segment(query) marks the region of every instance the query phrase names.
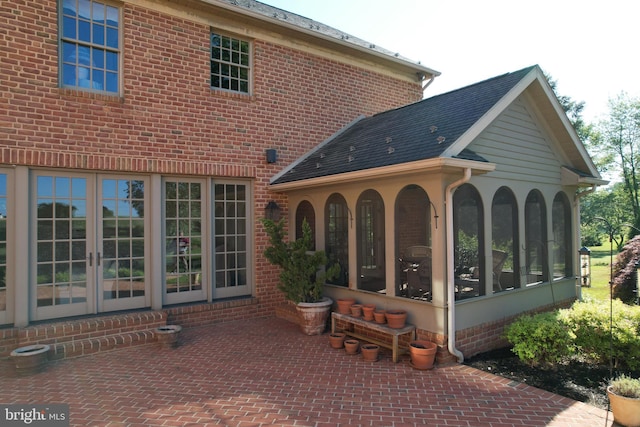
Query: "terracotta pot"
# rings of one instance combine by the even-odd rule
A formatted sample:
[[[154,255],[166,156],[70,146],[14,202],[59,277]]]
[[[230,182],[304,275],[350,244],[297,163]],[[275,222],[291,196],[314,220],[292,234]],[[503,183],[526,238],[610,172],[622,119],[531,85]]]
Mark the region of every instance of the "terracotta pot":
[[[346,338],[346,334],[339,332],[334,332],[329,335],[330,346],[335,349],[339,349],[343,348],[345,339]]]
[[[354,317],[361,317],[362,315],[362,305],[360,304],[354,304],[350,306],[351,315]]]
[[[346,339],[344,342],[344,346],[347,354],[352,355],[354,355],[358,353],[359,347],[359,341],[354,339]]]
[[[411,359],[411,366],[420,370],[428,370],[433,368],[438,346],[432,342],[424,340],[416,340],[410,342],[409,347]]]
[[[380,347],[378,345],[374,344],[365,344],[361,346],[361,351],[363,358],[365,361],[374,362],[378,360],[378,356]]]
[[[155,333],[157,341],[161,347],[166,348],[172,348],[177,347],[178,343],[178,338],[181,331],[182,327],[178,325],[164,325],[166,326],[161,326],[155,329]]]
[[[43,344],[35,344],[32,345],[21,347],[14,350],[10,353],[10,357],[13,361],[15,363],[16,371],[19,375],[28,375],[39,372],[43,370],[48,360],[48,354],[51,346]]]
[[[376,323],[383,324],[386,322],[386,315],[385,310],[375,310],[373,314],[374,314],[374,319]]]
[[[611,385],[607,389],[607,394],[609,398],[612,413],[613,413],[615,423],[628,427],[640,427],[640,399],[635,399],[621,396],[611,392]]]
[[[375,310],[376,306],[373,304],[366,304],[362,306],[362,308],[363,316],[364,320],[371,321],[375,320],[374,319],[374,315],[373,314]]]
[[[341,299],[337,299],[337,309],[338,313],[343,314],[350,314],[350,306],[356,303],[355,299],[351,298],[343,298]]]
[[[385,315],[387,323],[390,328],[399,329],[403,328],[405,325],[407,314],[406,310],[387,310]]]
[[[300,320],[301,331],[307,335],[320,335],[325,331],[329,314],[334,300],[324,296],[321,301],[313,303],[303,303],[303,302],[296,304],[296,308],[299,314]]]

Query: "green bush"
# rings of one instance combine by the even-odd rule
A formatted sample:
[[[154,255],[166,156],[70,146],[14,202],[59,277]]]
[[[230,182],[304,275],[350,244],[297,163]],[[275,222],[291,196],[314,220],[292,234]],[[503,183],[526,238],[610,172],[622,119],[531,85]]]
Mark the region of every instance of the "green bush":
[[[562,317],[572,332],[575,345],[579,354],[588,361],[596,363],[606,363],[611,355],[616,366],[620,368],[628,368],[632,370],[640,369],[640,307],[627,305],[617,299],[612,301],[611,308],[608,302],[588,301],[575,303],[570,309],[562,310]]]
[[[572,354],[572,337],[565,323],[558,320],[558,312],[549,312],[533,315],[525,315],[520,317],[505,329],[505,337],[513,346],[512,350],[522,362],[534,367],[553,367],[569,358]]]
[[[575,358],[586,363],[599,364],[606,364],[611,358],[618,369],[628,369],[634,371],[640,369],[640,307],[627,305],[618,300],[614,300],[610,309],[609,302],[595,301],[576,302],[571,308],[548,313],[521,316],[515,322],[505,329],[505,337],[513,346],[512,351],[525,363],[532,366],[552,367],[571,358]]]

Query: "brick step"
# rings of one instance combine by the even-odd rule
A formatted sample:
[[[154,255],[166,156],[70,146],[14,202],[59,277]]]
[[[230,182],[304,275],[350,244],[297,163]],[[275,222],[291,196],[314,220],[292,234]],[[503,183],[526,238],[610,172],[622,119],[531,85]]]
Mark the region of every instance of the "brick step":
[[[49,355],[49,360],[56,360],[66,358],[78,357],[96,353],[115,350],[127,347],[156,343],[157,339],[152,329],[148,329],[138,331],[115,333],[115,334],[69,341],[53,344]]]
[[[13,328],[2,330],[0,336],[0,343],[1,355],[6,356],[15,348],[36,344],[47,344],[51,346],[50,359],[57,359],[80,356],[94,353],[156,342],[154,331],[157,327],[167,325],[167,313],[163,311],[145,311],[49,323],[29,326],[22,328]]]

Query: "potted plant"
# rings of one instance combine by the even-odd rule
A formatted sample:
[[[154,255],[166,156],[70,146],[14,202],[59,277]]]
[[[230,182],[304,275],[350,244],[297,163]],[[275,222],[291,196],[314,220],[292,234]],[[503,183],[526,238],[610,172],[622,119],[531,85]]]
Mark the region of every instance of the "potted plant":
[[[302,228],[303,236],[295,240],[288,240],[286,235],[284,218],[277,222],[266,218],[262,220],[271,245],[265,249],[264,254],[269,262],[281,268],[278,287],[284,294],[287,299],[295,303],[301,319],[301,329],[308,335],[317,335],[324,332],[329,312],[333,302],[330,298],[322,296],[323,286],[326,280],[330,280],[339,274],[339,265],[335,264],[322,273],[321,269],[327,265],[327,258],[324,251],[313,251],[313,243],[311,229],[307,221],[303,220]]]
[[[609,399],[615,422],[626,427],[640,427],[640,378],[633,378],[625,375],[621,375],[612,381],[608,387],[607,392]]]

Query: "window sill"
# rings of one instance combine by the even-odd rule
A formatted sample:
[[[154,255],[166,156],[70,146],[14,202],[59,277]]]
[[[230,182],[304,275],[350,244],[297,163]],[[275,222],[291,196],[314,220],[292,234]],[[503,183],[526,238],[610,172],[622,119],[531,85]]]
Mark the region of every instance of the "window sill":
[[[97,100],[105,102],[122,104],[125,101],[123,96],[88,91],[86,90],[70,88],[60,88],[59,92],[61,96],[71,98],[78,99]]]

